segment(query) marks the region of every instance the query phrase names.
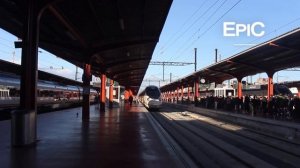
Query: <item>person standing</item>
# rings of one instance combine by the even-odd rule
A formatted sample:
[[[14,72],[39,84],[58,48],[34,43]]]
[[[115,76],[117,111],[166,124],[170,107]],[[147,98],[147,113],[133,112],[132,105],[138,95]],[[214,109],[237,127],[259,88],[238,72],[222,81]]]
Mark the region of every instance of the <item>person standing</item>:
[[[130,106],[132,106],[133,98],[132,94],[131,96],[130,94],[129,99]]]

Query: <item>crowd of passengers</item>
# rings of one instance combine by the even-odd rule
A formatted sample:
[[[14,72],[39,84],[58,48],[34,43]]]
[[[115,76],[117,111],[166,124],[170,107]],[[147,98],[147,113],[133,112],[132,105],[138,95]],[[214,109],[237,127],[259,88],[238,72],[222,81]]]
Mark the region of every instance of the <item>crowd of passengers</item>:
[[[271,97],[269,105],[270,108],[268,110],[268,103],[266,97],[262,97],[252,96],[246,95],[239,99],[238,97],[216,97],[212,96],[202,97],[196,102],[196,106],[203,107],[211,109],[231,111],[249,113],[254,115],[259,114],[264,114],[262,115],[270,114],[274,116],[281,117],[300,118],[300,101],[299,97],[293,97],[275,96]]]

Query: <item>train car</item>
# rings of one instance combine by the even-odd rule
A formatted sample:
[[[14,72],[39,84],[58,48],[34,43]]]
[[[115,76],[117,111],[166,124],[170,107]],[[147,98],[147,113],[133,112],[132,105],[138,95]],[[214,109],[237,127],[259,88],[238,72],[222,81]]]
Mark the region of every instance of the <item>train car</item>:
[[[81,92],[82,94],[82,88],[79,86],[64,85],[57,82],[41,80],[38,80],[37,87],[37,100],[38,106],[43,104],[74,103],[79,103],[82,99]],[[13,108],[18,106],[20,99],[20,77],[12,74],[0,73],[0,109]],[[93,102],[98,93],[95,90],[91,90],[90,98],[91,102]]]
[[[162,102],[161,97],[161,93],[160,89],[156,86],[152,85],[148,86],[147,86],[144,91],[140,94],[140,100],[143,105],[150,110],[159,110],[161,108]]]
[[[267,85],[257,85],[259,86],[258,88],[254,88],[244,89],[242,91],[244,96],[247,95],[254,95],[260,97],[266,97],[268,93]],[[275,95],[279,95],[288,97],[293,95],[292,93],[286,85],[282,84],[274,84],[273,89],[274,96]]]
[[[213,95],[216,97],[234,97],[238,94],[237,93],[236,89],[228,87],[224,87],[222,88],[214,88],[213,90],[203,91],[200,92],[200,95]],[[243,96],[249,95],[261,97],[266,97],[267,95],[267,85],[251,85],[253,86],[249,86],[246,88],[242,89]],[[282,84],[274,84],[273,91],[274,91],[274,95],[288,96],[292,96],[292,92],[290,91],[288,87]]]
[[[214,96],[217,97],[232,97],[236,95],[236,92],[234,88],[226,87],[222,88],[214,88]]]

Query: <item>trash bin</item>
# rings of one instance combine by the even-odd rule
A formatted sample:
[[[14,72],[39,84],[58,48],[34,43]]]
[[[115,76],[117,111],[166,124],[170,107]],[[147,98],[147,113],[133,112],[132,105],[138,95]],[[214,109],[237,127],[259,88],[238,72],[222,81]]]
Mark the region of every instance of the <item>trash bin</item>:
[[[36,114],[35,110],[15,110],[10,114],[12,114],[11,123],[11,140],[12,146],[24,146],[34,144],[36,141]]]

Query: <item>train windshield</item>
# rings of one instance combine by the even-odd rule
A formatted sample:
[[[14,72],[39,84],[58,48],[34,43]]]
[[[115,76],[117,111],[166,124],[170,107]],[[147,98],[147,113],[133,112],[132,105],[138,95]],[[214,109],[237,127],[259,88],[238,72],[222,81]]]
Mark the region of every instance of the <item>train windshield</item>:
[[[160,91],[157,87],[153,86],[148,86],[150,87],[147,87],[145,91],[147,95],[151,98],[155,99],[159,99],[160,95]]]

